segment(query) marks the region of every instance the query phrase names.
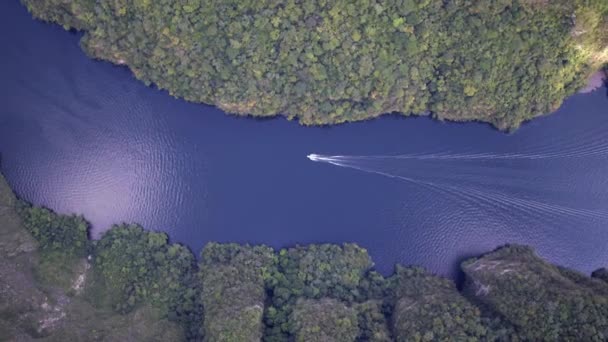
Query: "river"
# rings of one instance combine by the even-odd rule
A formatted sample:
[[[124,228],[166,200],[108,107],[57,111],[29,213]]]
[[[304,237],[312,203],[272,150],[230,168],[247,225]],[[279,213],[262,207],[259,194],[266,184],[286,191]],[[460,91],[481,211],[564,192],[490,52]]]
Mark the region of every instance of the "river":
[[[303,127],[282,118],[262,120],[229,116],[214,107],[182,101],[136,81],[127,68],[89,59],[78,47],[79,34],[32,19],[16,0],[0,2],[0,45],[4,48],[0,58],[0,168],[21,198],[63,213],[82,213],[92,224],[92,235],[97,237],[114,222],[138,222],[148,229],[168,232],[172,240],[190,246],[196,254],[209,241],[267,244],[277,248],[298,244],[355,242],[368,249],[380,272],[391,272],[395,263],[418,264],[440,274],[455,276],[460,261],[507,243],[529,244],[548,260],[586,272],[608,265],[608,226],[602,210],[608,210],[608,157],[602,153],[608,127],[608,101],[605,88],[568,99],[557,113],[533,121],[512,134],[501,133],[484,124],[441,123],[427,118],[384,117],[376,120],[329,127]],[[376,160],[347,159],[347,168],[306,159],[309,153],[328,155],[366,155],[479,156],[469,160],[411,158]],[[565,151],[560,158],[499,159],[506,156],[542,154],[552,156]],[[412,174],[438,186],[432,186],[403,181]],[[356,167],[399,175],[402,179],[363,171]],[[463,192],[456,188],[466,183]]]

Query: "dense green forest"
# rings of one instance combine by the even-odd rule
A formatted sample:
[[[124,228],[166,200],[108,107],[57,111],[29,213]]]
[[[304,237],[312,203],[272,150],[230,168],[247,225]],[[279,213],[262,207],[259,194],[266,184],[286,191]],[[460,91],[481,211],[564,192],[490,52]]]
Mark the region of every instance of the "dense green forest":
[[[137,78],[189,101],[213,104],[230,113],[270,116],[281,114],[305,124],[327,124],[366,119],[390,112],[425,115],[451,120],[477,120],[490,123],[502,129],[513,129],[523,121],[556,109],[565,98],[584,86],[586,79],[608,62],[608,2],[604,0],[401,0],[333,0],[272,1],[264,0],[112,0],[21,0],[35,17],[86,32],[80,43],[89,56],[129,66]]]
[[[136,225],[118,225],[111,228],[98,240],[88,239],[88,223],[80,216],[56,214],[46,209],[31,206],[16,199],[4,179],[0,175],[0,340],[85,341],[297,341],[305,342],[412,341],[606,341],[608,337],[608,271],[600,268],[591,277],[544,262],[527,246],[506,246],[483,256],[465,261],[461,266],[465,279],[460,291],[451,280],[430,274],[422,268],[397,266],[393,275],[386,277],[373,270],[373,263],[366,251],[354,244],[296,246],[275,251],[270,247],[210,243],[202,251],[198,260],[186,247],[170,243],[165,233],[149,232]]]

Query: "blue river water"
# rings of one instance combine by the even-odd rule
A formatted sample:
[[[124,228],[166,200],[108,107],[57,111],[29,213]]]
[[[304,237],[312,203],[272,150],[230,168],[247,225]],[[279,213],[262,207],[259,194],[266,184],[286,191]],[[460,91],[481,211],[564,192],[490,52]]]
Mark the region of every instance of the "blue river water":
[[[115,222],[138,222],[148,229],[168,232],[172,240],[189,245],[196,254],[209,241],[267,244],[277,248],[298,244],[355,242],[368,249],[380,272],[390,272],[396,263],[421,265],[436,273],[454,276],[460,261],[507,243],[529,244],[550,261],[586,272],[608,265],[608,166],[608,100],[605,89],[569,98],[557,113],[530,122],[512,134],[501,133],[482,123],[442,123],[426,118],[383,117],[375,120],[329,127],[304,127],[282,118],[262,120],[230,116],[211,106],[188,103],[136,81],[127,68],[89,59],[79,48],[79,34],[32,19],[18,1],[0,1],[0,168],[20,197],[62,213],[82,213],[92,224],[92,235],[97,237]],[[333,163],[312,161],[305,157],[310,153],[346,156]],[[403,156],[377,159],[347,156]]]

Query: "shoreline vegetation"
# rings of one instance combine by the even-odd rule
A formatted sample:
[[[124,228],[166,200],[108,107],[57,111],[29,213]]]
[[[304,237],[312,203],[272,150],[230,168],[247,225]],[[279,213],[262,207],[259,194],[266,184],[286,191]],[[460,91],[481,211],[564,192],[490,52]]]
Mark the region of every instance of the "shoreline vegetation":
[[[589,276],[545,262],[526,246],[505,246],[485,255],[465,261],[460,265],[466,279],[459,290],[451,280],[433,275],[421,268],[397,266],[393,274],[386,278],[373,270],[373,263],[366,250],[354,244],[326,244],[290,247],[277,251],[265,246],[209,243],[202,251],[199,260],[184,246],[169,243],[167,234],[147,231],[136,225],[116,225],[96,241],[88,239],[88,222],[81,216],[59,214],[19,201],[0,174],[0,340],[87,341],[314,341],[531,341],[605,341],[608,337],[608,270],[600,269]]]
[[[148,85],[153,84],[174,96],[193,102],[212,104],[229,113],[262,117],[281,115],[305,125],[322,125],[369,119],[388,113],[408,115],[430,115],[439,120],[487,122],[502,130],[515,129],[524,121],[556,110],[565,98],[583,89],[592,75],[608,64],[608,3],[604,0],[476,0],[472,1],[416,0],[363,1],[357,4],[347,1],[314,0],[277,2],[237,0],[171,1],[20,0],[34,17],[85,32],[80,45],[90,57],[128,66],[136,78]]]

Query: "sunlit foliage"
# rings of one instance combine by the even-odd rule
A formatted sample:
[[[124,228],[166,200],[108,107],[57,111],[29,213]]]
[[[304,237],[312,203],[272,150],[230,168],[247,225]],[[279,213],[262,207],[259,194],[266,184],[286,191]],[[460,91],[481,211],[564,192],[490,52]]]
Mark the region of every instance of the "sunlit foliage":
[[[87,225],[82,217],[58,215],[48,210],[20,203],[16,207],[23,229],[6,212],[13,209],[4,205],[0,223],[9,239],[18,229],[37,240],[39,255],[34,247],[0,245],[0,252],[8,258],[0,264],[0,288],[14,294],[29,293],[27,298],[0,297],[7,306],[0,308],[0,327],[12,326],[16,322],[32,322],[30,315],[46,315],[48,310],[27,304],[34,297],[47,301],[44,292],[37,290],[37,285],[53,297],[60,289],[77,297],[69,308],[69,326],[90,326],[81,320],[99,318],[100,322],[119,322],[123,318],[140,322],[137,334],[145,334],[145,324],[161,323],[171,328],[168,335],[182,335],[174,329],[180,325],[186,339],[197,341],[375,341],[379,342],[392,341],[605,341],[608,337],[608,279],[606,269],[599,269],[590,277],[543,261],[527,246],[506,246],[481,257],[465,261],[461,266],[466,279],[460,292],[450,280],[432,275],[420,268],[398,266],[394,275],[386,278],[372,270],[373,263],[365,250],[353,244],[337,245],[327,244],[288,248],[276,253],[269,247],[210,243],[203,250],[198,265],[191,251],[181,245],[169,243],[166,234],[146,231],[135,225],[118,225],[111,228],[97,241],[87,240]],[[84,296],[73,289],[73,279],[86,275]],[[54,338],[84,334],[60,327]],[[75,261],[89,260],[91,267],[74,273]],[[27,258],[14,258],[21,250],[32,254]],[[130,333],[124,327],[116,332],[120,336]],[[140,313],[152,310],[154,315],[143,317]],[[87,313],[88,317],[78,318],[77,312]],[[102,335],[108,336],[108,328],[104,326]],[[15,285],[27,280],[18,291]],[[22,331],[19,325],[10,331]]]
[[[341,342],[348,342],[355,341],[358,335],[358,331],[357,314],[356,310],[335,299],[324,299],[322,300],[298,300],[291,315],[290,319],[293,323],[295,341],[300,342],[324,342],[328,341]]]
[[[346,303],[352,303],[366,299],[368,294],[362,291],[365,280],[372,266],[372,261],[365,250],[353,244],[347,244],[343,246],[324,244],[284,249],[279,252],[278,263],[279,271],[270,284],[272,292],[272,302],[267,312],[266,319],[268,341],[279,341],[295,334],[295,327],[289,317],[292,313],[296,302],[299,298],[310,299],[331,298],[340,300]]]
[[[171,319],[183,321],[188,323],[194,320],[201,320],[196,316],[197,310],[197,291],[195,273],[195,258],[189,250],[181,245],[168,243],[167,234],[145,231],[137,225],[118,225],[107,231],[96,244],[93,262],[93,270],[100,276],[104,291],[107,291],[114,309],[123,313],[129,312],[142,303],[148,303],[160,308],[165,315]]]
[[[276,256],[271,248],[260,246],[251,247],[234,244],[224,244],[210,243],[202,250],[199,274],[201,285],[201,299],[204,309],[204,322],[202,326],[202,333],[206,341],[258,341],[262,338],[264,327],[262,318],[267,297],[266,290],[266,282],[276,271]]]
[[[398,267],[393,277],[396,300],[392,318],[394,332],[396,341],[474,341],[486,335],[486,328],[482,325],[480,311],[462,296],[451,281],[431,275],[419,268],[406,268]]]
[[[45,208],[39,207],[34,207],[24,202],[18,202],[18,212],[22,220],[23,224],[31,235],[38,241],[41,249],[49,252],[54,251],[58,251],[62,253],[81,257],[85,255],[89,246],[88,231],[89,225],[82,216],[72,215],[59,215]]]
[[[387,1],[309,0],[302,1],[202,0],[121,0],[107,1],[21,0],[36,17],[86,31],[81,46],[90,56],[129,66],[137,78],[190,101],[214,104],[228,112],[264,116],[282,114],[306,124],[325,124],[366,119],[390,112],[431,114],[440,119],[485,121],[504,129],[517,127],[522,121],[556,109],[564,98],[583,86],[586,78],[608,60],[608,3],[604,0],[391,0]]]

